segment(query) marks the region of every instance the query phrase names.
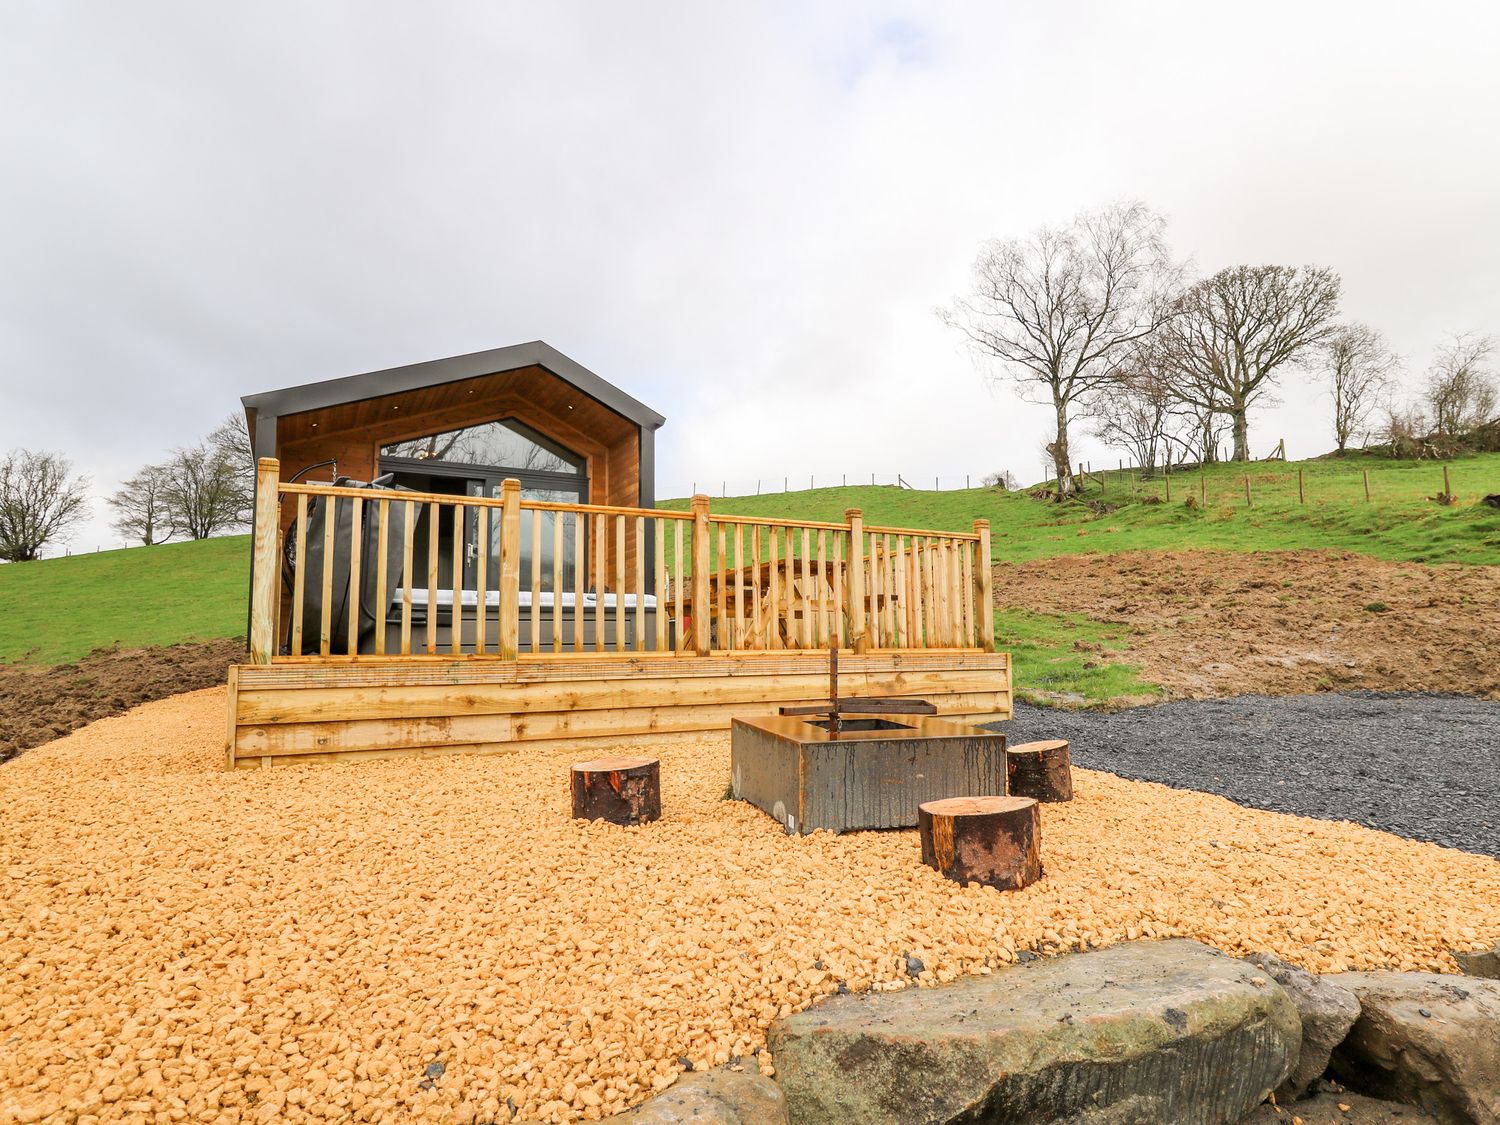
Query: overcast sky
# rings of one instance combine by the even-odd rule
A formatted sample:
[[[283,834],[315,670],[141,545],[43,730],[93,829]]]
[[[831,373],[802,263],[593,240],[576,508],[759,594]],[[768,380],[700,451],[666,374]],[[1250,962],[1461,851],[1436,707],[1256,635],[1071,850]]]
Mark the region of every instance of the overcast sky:
[[[402,3],[5,0],[0,6],[0,444],[61,450],[94,479],[97,515],[72,548],[116,545],[102,498],[136,467],[202,435],[251,392],[542,338],[667,416],[658,444],[660,494],[775,479],[901,473],[914,483],[1006,469],[1037,480],[1049,411],[987,388],[960,340],[932,312],[962,288],[982,239],[1019,234],[1109,200],[1139,197],[1168,216],[1172,248],[1204,273],[1238,262],[1330,265],[1345,278],[1344,314],[1383,330],[1417,378],[1446,332],[1500,332],[1500,4],[910,3]],[[1293,457],[1329,449],[1326,399],[1292,379],[1278,408],[1251,418],[1257,455],[1285,436]],[[1117,454],[1085,439],[1078,455],[1112,465]]]

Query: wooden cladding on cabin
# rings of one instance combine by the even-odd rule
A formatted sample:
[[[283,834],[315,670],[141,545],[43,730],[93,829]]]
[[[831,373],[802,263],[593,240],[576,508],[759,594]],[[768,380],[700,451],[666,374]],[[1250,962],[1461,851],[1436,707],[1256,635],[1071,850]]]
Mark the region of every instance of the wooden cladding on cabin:
[[[856,509],[840,524],[713,514],[707,496],[694,497],[690,512],[523,501],[516,481],[506,481],[498,499],[280,482],[274,459],[259,466],[251,636],[252,661],[457,656],[516,658],[520,654],[777,652],[802,650],[989,651],[993,650],[989,524],[979,519],[970,533],[867,526]],[[281,572],[287,537],[291,539],[287,598],[264,586],[268,576]],[[282,532],[284,506],[294,514]]]
[[[352,761],[372,757],[566,749],[584,753],[684,739],[727,730],[733,716],[772,716],[778,707],[815,702],[828,696],[828,661],[822,653],[765,653],[701,657],[662,655],[586,659],[539,656],[506,663],[456,660],[250,665],[231,668],[228,765],[243,768],[298,762]],[[909,696],[930,700],[942,715],[990,720],[1010,717],[1010,660],[1005,654],[881,653],[843,658],[840,685],[848,694]]]

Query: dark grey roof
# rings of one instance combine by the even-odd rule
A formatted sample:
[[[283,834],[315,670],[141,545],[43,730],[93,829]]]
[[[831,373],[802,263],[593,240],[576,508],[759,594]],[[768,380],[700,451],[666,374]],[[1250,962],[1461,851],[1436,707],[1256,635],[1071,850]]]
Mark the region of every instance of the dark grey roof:
[[[646,428],[655,429],[664,424],[664,417],[544,342],[532,342],[318,382],[242,397],[243,406],[263,416],[281,416],[538,365],[621,415]]]

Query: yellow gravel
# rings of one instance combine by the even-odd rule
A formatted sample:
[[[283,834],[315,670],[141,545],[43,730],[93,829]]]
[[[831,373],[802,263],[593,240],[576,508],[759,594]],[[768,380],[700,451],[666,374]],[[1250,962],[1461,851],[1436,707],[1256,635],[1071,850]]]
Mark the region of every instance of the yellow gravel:
[[[1359,828],[1242,809],[1222,799],[1076,770],[1076,802],[1043,808],[1044,880],[1021,893],[957,887],[920,865],[915,832],[788,838],[767,815],[722,797],[728,770],[727,738],[662,752],[663,820],[637,829],[571,822],[566,754],[409,760],[228,774],[221,770],[224,693],[217,689],[168,699],[95,724],[0,769],[0,1121],[484,1121],[597,1119],[672,1083],[684,1057],[701,1067],[753,1052],[770,1021],[837,988],[901,987],[908,951],[939,981],[1011,961],[1018,948],[1182,935],[1238,952],[1264,949],[1318,971],[1379,967],[1454,971],[1447,949],[1500,941],[1500,862]],[[421,1088],[429,1063],[444,1069]]]

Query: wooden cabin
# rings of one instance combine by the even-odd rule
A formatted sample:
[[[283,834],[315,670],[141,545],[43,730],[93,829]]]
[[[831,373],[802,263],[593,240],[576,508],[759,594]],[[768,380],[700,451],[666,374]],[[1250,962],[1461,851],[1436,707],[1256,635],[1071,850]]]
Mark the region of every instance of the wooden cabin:
[[[987,523],[964,532],[868,527],[853,509],[840,524],[715,515],[706,496],[695,497],[689,512],[655,508],[654,448],[662,416],[544,343],[532,343],[247,396],[243,401],[258,461],[250,610],[250,663],[231,669],[228,762],[233,767],[413,754],[509,752],[567,745],[589,751],[727,730],[730,719],[827,697],[828,647],[839,645],[845,694],[915,695],[934,701],[942,714],[1006,718],[1010,709],[1009,657],[994,652]]]

